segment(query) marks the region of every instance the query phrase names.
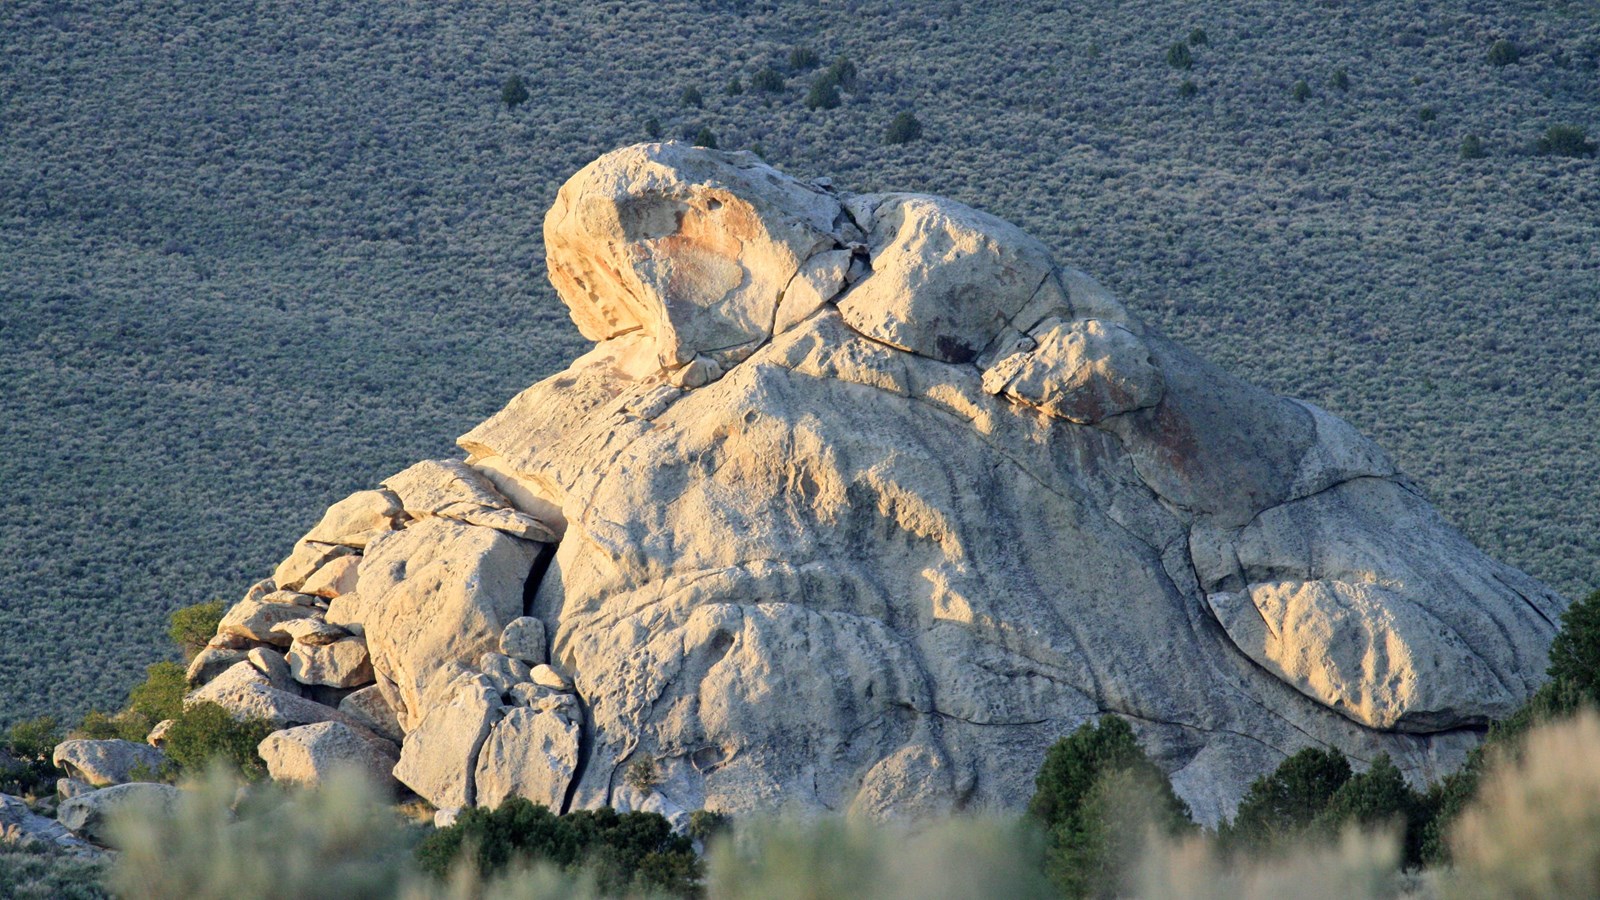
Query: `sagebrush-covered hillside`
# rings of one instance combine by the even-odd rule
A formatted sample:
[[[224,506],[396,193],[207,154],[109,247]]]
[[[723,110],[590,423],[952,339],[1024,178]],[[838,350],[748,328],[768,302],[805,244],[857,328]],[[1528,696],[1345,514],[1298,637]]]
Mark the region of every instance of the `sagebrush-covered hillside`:
[[[944,193],[1016,222],[1119,293],[1131,308],[1233,372],[1343,414],[1385,446],[1455,522],[1485,549],[1575,595],[1600,580],[1600,193],[1600,162],[1535,152],[1552,124],[1600,131],[1600,8],[1589,2],[1186,2],[689,2],[441,3],[11,2],[0,4],[0,682],[0,724],[26,714],[112,704],[161,652],[160,623],[171,608],[221,595],[232,599],[273,564],[329,503],[422,457],[453,452],[452,439],[582,348],[543,274],[540,220],[562,180],[601,152],[634,141],[710,134],[723,149],[755,149],[780,168],[854,190],[905,189]],[[812,80],[841,55],[856,69],[834,109],[807,106]],[[885,147],[884,128],[901,111],[921,121],[923,139]],[[508,110],[501,87],[512,74],[524,78],[529,99]],[[1477,137],[1483,158],[1462,158],[1467,136]]]

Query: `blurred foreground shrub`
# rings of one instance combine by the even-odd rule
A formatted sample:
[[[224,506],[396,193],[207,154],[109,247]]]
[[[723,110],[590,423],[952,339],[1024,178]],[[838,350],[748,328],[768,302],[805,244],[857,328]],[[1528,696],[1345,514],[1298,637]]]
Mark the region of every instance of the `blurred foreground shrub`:
[[[167,818],[154,809],[131,806],[116,812],[111,825],[113,842],[120,850],[107,883],[118,897],[128,900],[161,900],[178,897],[212,900],[279,897],[312,898],[385,898],[394,896],[406,874],[410,839],[393,811],[380,803],[378,794],[357,772],[337,773],[322,790],[301,793],[261,784],[243,791],[234,776],[219,765],[187,785],[174,815]]]
[[[888,900],[936,900],[983,897],[1029,900],[1056,896],[1042,872],[1042,847],[1036,833],[1022,823],[957,818],[940,822],[917,832],[835,818],[803,823],[766,822],[735,828],[732,833],[714,840],[708,854],[708,896],[714,900],[796,900],[855,897]]]
[[[1586,710],[1573,720],[1541,727],[1527,735],[1520,758],[1502,757],[1484,779],[1477,800],[1460,816],[1449,835],[1454,867],[1447,876],[1444,897],[1600,897],[1600,717]]]

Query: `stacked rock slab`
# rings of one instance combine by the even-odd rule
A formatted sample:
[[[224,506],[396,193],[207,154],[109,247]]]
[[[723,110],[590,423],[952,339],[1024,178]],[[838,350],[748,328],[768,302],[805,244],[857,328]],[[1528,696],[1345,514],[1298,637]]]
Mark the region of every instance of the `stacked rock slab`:
[[[335,506],[226,626],[198,682],[260,644],[290,653],[290,676],[335,691],[358,687],[354,666],[312,663],[342,641],[361,641],[374,683],[349,698],[367,723],[385,721],[403,740],[395,777],[443,809],[522,795],[561,809],[610,805],[676,810],[838,810],[884,818],[1021,807],[1047,746],[1105,712],[1124,716],[1202,820],[1230,811],[1250,780],[1305,746],[1333,747],[1360,762],[1386,752],[1415,780],[1457,767],[1490,721],[1511,711],[1536,687],[1564,601],[1527,576],[1487,558],[1440,518],[1378,448],[1326,411],[1242,383],[1144,325],[1097,284],[1011,225],[945,198],[906,194],[845,195],[780,174],[753,157],[668,143],[626,147],[589,164],[562,188],[544,223],[550,278],[594,349],[459,439],[469,458],[426,462]],[[642,760],[655,779],[625,777]]]

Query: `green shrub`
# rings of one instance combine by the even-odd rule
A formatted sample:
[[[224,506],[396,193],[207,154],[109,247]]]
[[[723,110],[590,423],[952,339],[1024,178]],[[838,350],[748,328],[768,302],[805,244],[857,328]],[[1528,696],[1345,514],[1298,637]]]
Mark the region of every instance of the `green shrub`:
[[[1487,55],[1487,59],[1490,64],[1497,66],[1504,66],[1518,63],[1520,59],[1520,50],[1516,44],[1509,40],[1501,39],[1492,44]]]
[[[181,608],[169,614],[168,638],[182,650],[185,660],[191,660],[206,647],[209,640],[215,635],[225,610],[225,602],[221,598]],[[526,101],[526,91],[523,90],[523,99],[517,103]],[[507,106],[516,106],[514,102]]]
[[[52,761],[54,746],[62,740],[62,728],[54,717],[43,716],[13,723],[0,746],[0,791],[14,795],[46,793],[51,790],[58,773]]]
[[[818,54],[809,48],[801,47],[795,47],[788,53],[788,66],[791,71],[804,71],[816,67],[820,61]]]
[[[1463,138],[1460,148],[1460,157],[1464,160],[1473,160],[1485,158],[1487,154],[1482,145],[1481,139],[1476,134],[1469,134]]]
[[[724,813],[715,812],[703,809],[697,809],[690,814],[688,826],[688,833],[690,837],[703,843],[708,842],[714,837],[728,832],[732,825],[732,818]]]
[[[1562,625],[1551,646],[1547,681],[1512,716],[1492,725],[1482,744],[1474,749],[1463,766],[1431,787],[1427,799],[1434,812],[1423,831],[1420,850],[1423,860],[1442,863],[1450,853],[1446,837],[1455,820],[1475,801],[1486,770],[1495,765],[1512,765],[1521,759],[1528,734],[1536,729],[1571,717],[1585,709],[1600,705],[1600,687],[1593,670],[1600,665],[1600,591],[1595,591],[1568,607],[1562,616]]]
[[[1191,32],[1188,38],[1188,44],[1192,46],[1202,46],[1208,44],[1208,37],[1206,33],[1202,28],[1196,27]]]
[[[493,876],[514,863],[545,862],[569,871],[590,874],[603,892],[658,891],[678,896],[693,896],[703,869],[689,838],[673,834],[670,822],[655,813],[633,812],[618,815],[613,809],[583,810],[560,816],[523,798],[513,797],[494,810],[478,807],[464,811],[456,824],[428,836],[416,847],[416,858],[423,871],[442,878],[461,862],[472,864],[479,876]]]
[[[730,96],[737,96],[743,94],[744,90],[744,85],[738,77],[734,76],[725,88],[725,93]]]
[[[1191,824],[1187,806],[1175,795],[1164,774],[1145,756],[1127,722],[1109,714],[1096,723],[1087,723],[1049,748],[1035,781],[1036,790],[1027,811],[1047,834],[1047,873],[1069,897],[1091,896],[1121,889],[1125,865],[1133,860],[1135,843],[1152,827],[1165,834],[1175,834]]]
[[[1539,154],[1577,158],[1596,155],[1597,145],[1593,142],[1587,140],[1587,131],[1584,127],[1569,125],[1554,125],[1549,127],[1544,135],[1537,140],[1536,148]]]
[[[1144,757],[1130,726],[1121,719],[1107,715],[1097,724],[1088,722],[1050,747],[1035,780],[1035,793],[1029,804],[1029,813],[1044,826],[1051,827],[1075,815],[1096,779],[1102,772],[1131,767]]]
[[[183,698],[188,689],[185,667],[173,662],[158,662],[147,667],[145,681],[130,690],[128,705],[123,715],[134,719],[132,730],[137,736],[126,739],[143,741],[153,727],[162,720],[180,718],[183,713]]]
[[[644,123],[644,129],[647,137],[652,141],[659,140],[662,134],[662,128],[659,120],[656,116],[651,116],[646,119]]]
[[[1134,880],[1152,830],[1161,838],[1173,838],[1193,830],[1187,806],[1175,796],[1165,775],[1147,763],[1132,767],[1109,770],[1096,777],[1076,817],[1050,831],[1045,872],[1067,897],[1125,897],[1133,895]]]
[[[785,86],[784,77],[777,71],[770,67],[765,67],[752,76],[750,85],[753,90],[769,93],[779,93],[783,91]]]
[[[1311,89],[1306,81],[1302,79],[1296,81],[1291,88],[1291,96],[1298,102],[1305,103],[1312,95]]]
[[[1596,590],[1585,597],[1572,603],[1562,614],[1560,629],[1550,647],[1547,673],[1552,681],[1563,681],[1571,685],[1591,704],[1600,704],[1600,590]],[[1585,136],[1581,131],[1577,140],[1582,141]]]
[[[717,149],[718,145],[715,133],[708,126],[701,126],[692,138],[692,142],[694,146],[710,149]]]
[[[680,105],[694,107],[698,108],[703,106],[703,97],[698,87],[691,85],[684,88],[680,95]]]
[[[164,749],[169,759],[184,773],[197,774],[218,763],[250,780],[259,780],[266,775],[265,765],[256,752],[257,747],[274,729],[272,723],[265,719],[236,720],[225,708],[212,702],[194,704],[177,719],[167,732]]]
[[[1431,107],[1421,107],[1418,112],[1419,121],[1425,123],[1434,122],[1437,118],[1437,113],[1435,109]]]
[[[1343,92],[1347,92],[1350,88],[1351,82],[1347,70],[1341,67],[1335,70],[1330,79],[1331,86]]]
[[[1182,42],[1171,44],[1167,52],[1166,59],[1169,66],[1177,69],[1188,70],[1193,66],[1193,57],[1188,45]]]
[[[1282,848],[1287,842],[1299,840],[1332,798],[1351,779],[1351,767],[1341,752],[1316,748],[1307,748],[1289,757],[1270,774],[1257,778],[1250,786],[1240,803],[1233,819],[1219,830],[1220,844],[1230,851],[1244,850],[1258,852]]]
[[[854,63],[846,57],[840,55],[823,74],[841,89],[852,91],[856,90],[857,84],[857,69]]]
[[[624,775],[625,782],[636,790],[642,793],[648,793],[661,783],[661,774],[655,760],[648,758],[640,758],[629,765]]]
[[[839,87],[824,73],[814,81],[805,99],[805,105],[810,109],[833,109],[838,107],[841,102]]]
[[[69,736],[74,739],[102,740],[119,738],[122,733],[121,727],[116,717],[98,710],[91,709],[71,732]]]
[[[884,140],[885,145],[895,145],[904,144],[920,139],[923,133],[922,125],[915,115],[909,112],[903,112],[895,114],[886,129]]]
[[[502,84],[501,99],[508,109],[513,109],[527,101],[530,96],[524,81],[519,74],[513,74]]]
[[[1351,777],[1329,797],[1326,805],[1313,821],[1313,825],[1332,835],[1352,825],[1368,830],[1396,826],[1404,829],[1405,858],[1412,863],[1420,862],[1424,835],[1433,813],[1428,801],[1410,788],[1387,754],[1378,754],[1367,771]]]
[[[1178,86],[1177,93],[1180,98],[1187,99],[1195,96],[1198,92],[1198,87],[1192,80],[1186,79]]]

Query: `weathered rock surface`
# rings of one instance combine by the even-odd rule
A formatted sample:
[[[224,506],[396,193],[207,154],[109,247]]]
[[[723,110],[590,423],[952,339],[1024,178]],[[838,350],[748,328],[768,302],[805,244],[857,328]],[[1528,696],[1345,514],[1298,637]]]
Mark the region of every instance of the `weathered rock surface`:
[[[511,796],[519,796],[554,809],[563,808],[568,788],[579,763],[579,735],[581,723],[563,714],[561,710],[539,710],[519,707],[510,709],[492,728],[477,758],[475,780],[477,805],[495,807]]]
[[[433,690],[439,702],[432,704],[418,727],[407,734],[399,761],[394,770],[395,777],[438,808],[462,807],[476,804],[475,773],[480,749],[503,709],[499,693],[484,676],[460,673],[449,682]]]
[[[323,784],[340,768],[360,769],[377,787],[392,791],[395,787],[392,770],[397,760],[393,754],[384,751],[379,745],[339,722],[322,722],[274,732],[259,744],[257,752],[266,764],[270,777],[276,781],[315,787]]]
[[[102,847],[108,845],[110,836],[108,826],[111,818],[120,808],[152,815],[171,815],[175,810],[180,794],[179,788],[164,784],[138,782],[112,786],[63,800],[58,810],[58,821],[76,835]]]
[[[54,748],[51,761],[70,777],[98,787],[125,783],[140,777],[147,779],[154,777],[166,762],[166,756],[161,750],[148,744],[116,739],[100,740],[80,740],[63,741]]]
[[[313,596],[289,590],[279,590],[260,598],[242,601],[227,611],[219,626],[218,633],[286,647],[292,639],[284,634],[273,630],[276,625],[293,619],[311,617],[319,614],[320,608]]]
[[[538,549],[535,543],[511,537],[498,530],[430,516],[397,533],[378,540],[367,548],[355,597],[360,601],[340,610],[352,610],[351,617],[362,629],[374,669],[384,675],[377,682],[406,730],[417,728],[427,713],[421,701],[436,674],[455,664],[471,666],[483,653],[496,650],[504,625],[524,613],[524,589]],[[335,621],[333,608],[328,620]]]
[[[238,718],[263,718],[272,722],[275,728],[281,729],[328,721],[338,722],[362,731],[368,730],[361,722],[336,709],[290,692],[274,688],[267,677],[247,662],[238,664],[202,687],[189,693],[185,699],[186,706],[207,702],[218,704]]]
[[[404,733],[393,710],[383,698],[380,690],[374,684],[352,692],[339,702],[338,710],[352,718],[376,734],[393,742],[398,746],[404,740]]]
[[[27,849],[40,846],[69,851],[92,851],[94,847],[70,832],[67,827],[58,821],[34,813],[21,798],[0,793],[0,845]]]
[[[296,682],[306,685],[321,685],[337,688],[350,688],[373,684],[374,674],[365,640],[355,635],[325,644],[304,644],[296,642],[287,654],[288,672]]]
[[[518,794],[561,805],[648,804],[667,810],[838,809],[879,818],[1022,806],[1048,744],[1105,712],[1124,716],[1202,820],[1216,821],[1254,778],[1304,746],[1334,747],[1359,761],[1387,752],[1412,778],[1435,778],[1461,763],[1488,721],[1509,712],[1537,686],[1564,600],[1521,573],[1485,557],[1441,519],[1380,450],[1335,416],[1237,380],[1141,323],[1105,289],[1011,225],[950,200],[911,194],[843,195],[781,175],[752,157],[669,144],[629,147],[596,160],[563,186],[544,223],[550,277],[594,349],[459,438],[469,459],[424,461],[332,510],[276,572],[274,587],[304,590],[331,561],[358,573],[328,603],[325,622],[365,637],[376,685],[348,697],[389,713],[405,741],[395,775],[444,810]],[[265,593],[229,613],[227,632],[282,645],[301,624],[276,624]],[[640,758],[656,760],[663,779],[649,795],[631,796],[622,772]],[[271,687],[240,682],[236,665],[215,682],[259,700]]]
[[[303,542],[344,545],[355,548],[364,548],[371,540],[396,529],[405,515],[399,500],[392,492],[381,490],[368,490],[355,493],[330,507],[319,522],[302,538]]]

